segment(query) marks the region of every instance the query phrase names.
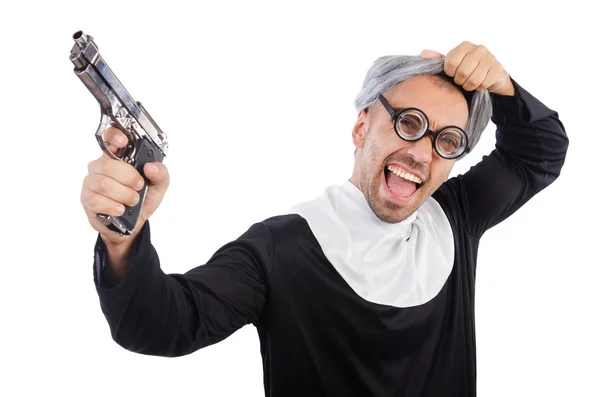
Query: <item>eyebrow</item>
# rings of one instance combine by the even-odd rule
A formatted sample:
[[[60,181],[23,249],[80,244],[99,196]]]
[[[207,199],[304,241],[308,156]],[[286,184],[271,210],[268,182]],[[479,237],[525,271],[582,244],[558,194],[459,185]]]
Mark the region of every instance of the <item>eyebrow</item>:
[[[405,107],[395,108],[390,106],[390,108],[397,114],[407,109],[416,109],[423,113],[427,119],[428,125],[428,130],[433,132],[438,133],[446,128],[451,127],[457,127],[466,132],[463,128],[457,125],[453,124],[447,124],[435,130],[431,129],[432,125],[430,117],[422,110],[416,107],[411,106]]]
[[[403,111],[407,109],[416,109],[425,115],[428,123],[428,130],[438,133],[444,129],[450,127],[457,127],[466,132],[464,128],[454,124],[448,124],[436,130],[431,130],[430,128],[432,125],[431,121],[428,115],[424,111],[419,108],[413,106],[401,107],[397,108],[392,106],[384,96],[380,94],[377,98],[381,97],[380,103],[381,103],[388,114],[392,118],[393,118]],[[389,114],[390,108],[394,113],[394,115]]]
[[[391,104],[390,106],[394,112],[399,113],[403,111],[404,110],[411,108],[410,106],[397,108],[393,107],[391,107]],[[417,109],[419,108],[413,107],[411,107]],[[423,113],[425,114],[424,111]]]

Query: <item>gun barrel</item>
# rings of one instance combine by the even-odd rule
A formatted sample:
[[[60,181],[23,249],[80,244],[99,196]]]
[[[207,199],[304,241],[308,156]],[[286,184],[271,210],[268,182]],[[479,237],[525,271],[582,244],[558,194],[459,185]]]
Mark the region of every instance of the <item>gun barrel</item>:
[[[73,38],[78,47],[83,50],[89,41],[89,39],[87,35],[82,32],[81,30],[74,33]]]
[[[103,112],[109,111],[113,116],[117,117],[123,106],[131,116],[136,119],[141,127],[141,131],[149,136],[150,140],[155,143],[166,156],[168,148],[166,134],[159,128],[139,102],[133,99],[101,56],[92,36],[84,34],[81,30],[72,34],[75,42],[71,51],[71,60],[75,66],[75,73],[88,88],[100,104]]]

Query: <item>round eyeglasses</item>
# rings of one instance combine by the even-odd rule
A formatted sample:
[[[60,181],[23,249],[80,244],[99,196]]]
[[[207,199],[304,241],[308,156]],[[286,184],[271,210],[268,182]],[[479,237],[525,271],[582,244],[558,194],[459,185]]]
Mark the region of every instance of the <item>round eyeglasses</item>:
[[[393,120],[395,132],[402,139],[408,141],[416,141],[425,136],[431,135],[433,138],[433,146],[440,157],[447,159],[455,159],[459,157],[464,153],[469,153],[467,134],[461,128],[454,126],[447,126],[437,132],[429,130],[429,122],[427,117],[424,112],[416,108],[405,108],[396,110],[392,108],[381,94],[377,97]]]

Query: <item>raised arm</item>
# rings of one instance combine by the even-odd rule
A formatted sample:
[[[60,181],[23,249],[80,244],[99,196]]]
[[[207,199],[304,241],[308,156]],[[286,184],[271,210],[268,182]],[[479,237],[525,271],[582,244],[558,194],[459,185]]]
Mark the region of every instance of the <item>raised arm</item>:
[[[485,47],[465,42],[449,52],[445,59],[444,71],[466,90],[487,89],[490,93],[493,106],[492,122],[497,126],[495,149],[467,172],[449,180],[437,190],[433,197],[445,203],[445,207],[467,221],[464,226],[469,234],[480,236],[487,230],[505,219],[557,178],[564,163],[569,141],[557,113],[547,107],[514,81]],[[428,57],[443,57],[443,55],[430,51],[424,51],[421,56]]]
[[[496,148],[466,173],[450,180],[442,186],[441,191],[454,197],[466,220],[467,233],[480,236],[488,229],[499,223],[512,214],[536,194],[556,180],[564,163],[569,142],[562,124],[556,112],[549,109],[514,81],[515,96],[505,96],[492,94],[493,106],[492,122],[497,125],[496,138]]]

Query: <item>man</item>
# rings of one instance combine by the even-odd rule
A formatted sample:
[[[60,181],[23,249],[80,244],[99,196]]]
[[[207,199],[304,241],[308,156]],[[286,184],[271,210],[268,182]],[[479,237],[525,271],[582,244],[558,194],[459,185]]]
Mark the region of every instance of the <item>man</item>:
[[[82,191],[82,202],[92,226],[98,231],[94,271],[101,306],[116,342],[129,350],[145,354],[172,356],[183,355],[220,341],[250,322],[256,326],[260,337],[266,396],[475,396],[476,388],[474,317],[474,286],[478,242],[486,230],[504,220],[559,176],[569,143],[559,117],[516,83],[486,48],[465,41],[445,56],[426,50],[418,57],[389,56],[378,59],[368,73],[356,101],[358,118],[351,135],[356,148],[354,169],[350,181],[329,188],[320,198],[296,206],[291,212],[254,224],[244,235],[220,248],[208,262],[182,275],[166,275],[160,270],[158,256],[150,241],[148,218],[157,209],[170,181],[164,164],[147,164],[143,172],[151,182],[138,226],[132,237],[121,237],[109,231],[93,217],[96,212],[120,216],[123,204],[134,206],[142,177],[130,166],[104,156],[90,163]],[[497,149],[464,174],[448,180],[453,164],[473,149],[490,118],[497,126]],[[114,147],[124,147],[124,136],[113,128],[107,135]]]

